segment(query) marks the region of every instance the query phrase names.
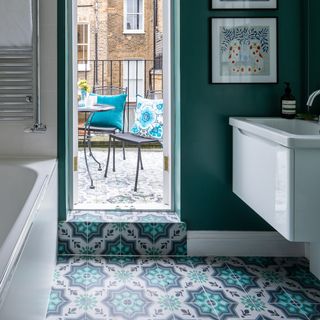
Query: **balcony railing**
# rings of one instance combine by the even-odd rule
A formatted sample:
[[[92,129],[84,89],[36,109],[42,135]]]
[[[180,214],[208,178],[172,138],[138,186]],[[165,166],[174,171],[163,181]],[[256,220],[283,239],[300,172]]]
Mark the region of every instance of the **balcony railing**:
[[[155,60],[78,60],[78,78],[87,80],[93,89],[97,87],[112,86],[127,87],[129,100],[131,102],[135,101],[136,94],[145,95],[148,90],[163,90],[162,63],[162,57],[160,57]]]

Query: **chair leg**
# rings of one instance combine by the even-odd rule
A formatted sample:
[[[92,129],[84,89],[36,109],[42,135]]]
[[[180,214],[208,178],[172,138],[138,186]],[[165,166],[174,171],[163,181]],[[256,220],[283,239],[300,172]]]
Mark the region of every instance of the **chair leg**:
[[[123,156],[123,160],[126,160],[125,144],[125,141],[122,142]]]
[[[92,152],[92,145],[90,137],[90,133],[91,134],[89,130],[88,134],[88,138],[87,140],[88,142],[89,156],[93,158],[92,159],[98,164],[98,171],[102,171],[101,163],[96,159]]]
[[[112,142],[111,136],[109,136],[109,140],[108,153],[106,167],[104,177],[106,178],[107,176],[109,164],[110,159],[111,145],[111,140]]]
[[[116,171],[115,166],[115,138],[113,138],[113,172],[115,172]]]
[[[144,170],[142,158],[142,154],[140,150],[140,158],[141,170]]]
[[[139,169],[141,161],[141,149],[139,145],[138,150],[137,165],[136,174],[135,183],[134,190],[136,193],[137,189],[138,181],[139,173]]]

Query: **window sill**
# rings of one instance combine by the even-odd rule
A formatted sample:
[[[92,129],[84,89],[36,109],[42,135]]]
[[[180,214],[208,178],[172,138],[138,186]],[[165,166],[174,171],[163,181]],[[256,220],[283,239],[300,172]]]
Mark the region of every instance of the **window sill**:
[[[127,30],[122,33],[125,35],[144,35],[145,33],[145,31],[133,30]]]

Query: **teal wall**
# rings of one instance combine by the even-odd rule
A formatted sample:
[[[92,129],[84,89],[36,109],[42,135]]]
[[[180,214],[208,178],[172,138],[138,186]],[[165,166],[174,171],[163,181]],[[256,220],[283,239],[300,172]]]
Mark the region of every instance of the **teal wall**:
[[[306,82],[304,45],[306,32],[304,24],[305,0],[279,0],[279,10],[213,11],[208,10],[208,1],[181,0],[181,22],[180,26],[181,38],[181,209],[182,219],[187,222],[188,230],[270,230],[269,226],[260,219],[254,212],[232,193],[232,132],[227,120],[231,116],[280,116],[279,100],[284,88],[283,82],[288,81],[292,83],[293,91],[301,109],[305,99]],[[209,17],[217,17],[232,16],[241,16],[264,17],[275,16],[279,17],[279,84],[227,85],[213,85],[209,83]]]
[[[318,57],[320,41],[310,42],[310,55],[306,49],[307,37],[307,16],[306,5],[309,0],[279,0],[279,10],[261,11],[209,11],[208,6],[209,0],[178,0],[174,1],[176,14],[180,16],[179,24],[176,28],[181,34],[175,38],[177,48],[182,53],[175,60],[175,67],[177,78],[181,69],[181,77],[176,86],[177,122],[178,138],[176,148],[182,159],[177,158],[177,167],[176,178],[180,180],[181,189],[177,189],[178,208],[181,212],[183,220],[187,222],[189,230],[270,230],[270,227],[239,199],[231,191],[232,173],[232,146],[231,129],[228,125],[228,116],[279,116],[279,99],[283,91],[283,81],[290,81],[301,109],[303,109],[308,91],[320,87],[320,61]],[[279,85],[209,85],[209,18],[214,16],[279,16]],[[67,117],[65,105],[67,104],[67,75],[66,60],[68,55],[65,34],[66,27],[65,12],[66,4],[65,0],[58,0],[59,10],[59,25],[58,29],[59,47],[59,124],[60,220],[64,219],[68,193],[65,187],[67,171],[66,150],[67,130],[65,124]],[[320,0],[310,0],[311,11],[311,37],[318,37],[320,4]],[[306,66],[309,60],[312,67],[308,75]]]
[[[309,0],[310,4],[309,11],[309,19],[310,23],[309,28],[309,50],[308,54],[309,58],[309,79],[308,88],[309,94],[315,90],[320,89],[320,16],[319,18],[320,10],[320,0]],[[315,102],[315,104],[311,111],[315,112],[316,114],[320,114],[320,96]]]

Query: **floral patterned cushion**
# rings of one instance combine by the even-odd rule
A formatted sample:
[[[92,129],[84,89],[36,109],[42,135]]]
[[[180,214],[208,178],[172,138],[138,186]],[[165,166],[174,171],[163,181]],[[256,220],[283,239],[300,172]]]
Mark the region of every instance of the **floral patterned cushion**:
[[[144,137],[157,139],[161,140],[163,137],[163,113],[164,107],[162,99],[154,100],[150,99],[146,99],[140,96],[137,96],[137,104],[135,112],[135,123],[131,129],[131,133]]]

